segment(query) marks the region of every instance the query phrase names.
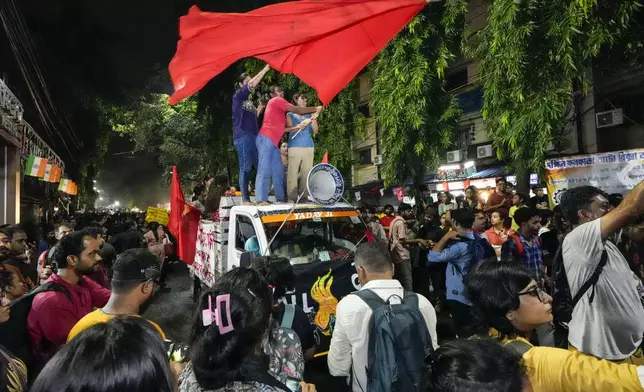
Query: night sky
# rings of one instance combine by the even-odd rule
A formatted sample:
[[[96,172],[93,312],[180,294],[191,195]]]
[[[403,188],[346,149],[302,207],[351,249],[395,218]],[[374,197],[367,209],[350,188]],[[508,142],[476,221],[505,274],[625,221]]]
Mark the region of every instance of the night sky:
[[[7,11],[14,5],[23,17],[34,44],[43,75],[55,106],[61,117],[55,119],[59,127],[66,120],[79,143],[72,143],[64,132],[50,134],[46,132],[28,89],[4,28],[0,34],[0,74],[25,106],[25,118],[67,164],[69,174],[78,176],[80,160],[92,153],[96,142],[94,131],[101,126],[101,119],[86,104],[93,97],[112,102],[125,102],[146,91],[171,93],[172,89],[167,72],[167,66],[174,53],[178,37],[178,20],[194,2],[183,0],[2,0],[0,7]],[[130,155],[119,153],[133,150],[133,145],[126,139],[114,135],[110,142],[109,149],[97,179],[100,186],[115,199],[126,199],[139,194],[137,204],[167,201],[167,188],[158,186],[163,173],[156,163],[156,157],[145,153]],[[234,11],[243,12],[252,9],[256,1],[244,0],[237,1],[221,0],[196,2],[202,9],[216,11]],[[149,77],[156,70],[164,70],[165,79],[154,85],[149,85]]]

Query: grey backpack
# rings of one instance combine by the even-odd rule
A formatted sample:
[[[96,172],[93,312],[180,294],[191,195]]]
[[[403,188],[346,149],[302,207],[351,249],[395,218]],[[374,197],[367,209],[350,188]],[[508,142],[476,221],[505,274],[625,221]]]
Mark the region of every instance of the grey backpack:
[[[433,351],[432,341],[425,321],[419,310],[419,303],[417,294],[405,291],[403,299],[396,295],[390,296],[386,302],[378,295],[371,290],[365,289],[356,293],[373,311],[369,328],[368,361],[366,372],[368,381],[366,386],[361,386],[363,391],[374,392],[412,392],[421,391],[423,384],[424,371],[426,360],[432,357]],[[392,296],[401,300],[392,303]]]

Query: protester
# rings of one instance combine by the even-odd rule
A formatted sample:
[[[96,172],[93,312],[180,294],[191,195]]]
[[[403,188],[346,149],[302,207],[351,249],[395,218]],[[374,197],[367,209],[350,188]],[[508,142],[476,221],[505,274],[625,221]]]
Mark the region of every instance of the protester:
[[[372,206],[365,206],[360,209],[362,217],[374,239],[382,241],[387,241],[387,237],[384,229],[382,225],[375,215],[376,209]]]
[[[256,139],[256,143],[259,160],[256,182],[256,201],[260,204],[268,204],[269,181],[272,179],[277,201],[282,202],[286,201],[283,166],[280,157],[278,146],[286,127],[286,113],[290,112],[302,115],[310,113],[318,113],[322,110],[321,106],[316,108],[312,107],[300,107],[292,105],[283,98],[284,93],[280,87],[276,86],[270,87],[271,99],[267,104],[262,126]]]
[[[535,186],[531,188],[535,196],[530,199],[530,207],[540,211],[549,210],[548,195],[544,194],[543,187],[539,186]]]
[[[642,283],[633,273],[624,257],[613,243],[607,239],[644,213],[644,181],[627,194],[619,206],[613,209],[603,192],[593,186],[583,186],[567,190],[561,197],[560,202],[564,215],[572,224],[574,228],[564,239],[562,245],[563,264],[571,293],[577,293],[597,268],[603,258],[605,266],[600,269],[598,279],[591,289],[587,291],[572,311],[572,318],[569,323],[569,343],[577,350],[597,357],[614,361],[626,360],[638,364],[644,364],[644,357],[639,349],[644,333],[644,309],[641,301]]]
[[[413,289],[413,283],[412,270],[409,250],[407,246],[408,242],[406,238],[407,236],[407,223],[406,221],[413,218],[412,208],[409,204],[401,203],[398,209],[398,215],[391,221],[389,234],[390,238],[389,243],[389,250],[392,254],[392,259],[395,266],[395,277],[401,284],[405,290],[410,291]]]
[[[257,167],[258,161],[257,148],[255,143],[259,128],[258,118],[264,107],[260,104],[257,108],[250,98],[252,90],[256,88],[270,69],[267,64],[258,74],[253,77],[246,73],[240,75],[233,98],[232,111],[233,135],[233,143],[238,155],[239,165],[239,184],[242,195],[242,201],[245,203],[250,203],[249,187],[250,175],[253,166]]]
[[[439,215],[441,215],[445,213],[449,210],[453,210],[457,209],[457,204],[453,201],[454,199],[453,195],[449,192],[446,192],[441,195],[441,203],[438,207],[438,211]]]
[[[394,219],[395,217],[395,213],[394,208],[392,205],[388,204],[384,206],[383,216],[380,217],[380,222],[383,227],[388,234],[389,232],[389,228],[391,223]]]
[[[541,326],[552,322],[552,298],[541,289],[526,266],[513,262],[490,260],[477,264],[470,272],[466,281],[467,294],[483,324],[481,329],[490,328],[490,335],[495,337],[507,347],[522,355],[533,392],[600,391],[642,391],[643,387],[638,374],[644,373],[644,367],[627,364],[617,364],[577,352],[550,347],[535,347],[528,342],[534,330]]]
[[[111,295],[106,305],[86,315],[73,327],[68,336],[67,341],[71,340],[84,330],[98,323],[104,323],[116,316],[123,315],[137,316],[143,313],[152,300],[156,290],[160,273],[157,258],[150,251],[143,249],[131,249],[119,255],[113,267],[112,290]],[[150,322],[165,340],[165,334],[155,322]]]
[[[19,272],[7,265],[0,264],[0,298],[4,298],[10,302],[17,300],[27,293],[27,289],[24,284],[20,279]]]
[[[17,225],[11,225],[3,229],[3,232],[9,240],[9,250],[10,250],[8,259],[4,260],[3,264],[9,265],[18,269],[21,273],[21,277],[27,288],[29,290],[33,289],[39,280],[36,262],[32,263],[31,257],[32,255],[27,242],[27,234],[21,226]]]
[[[40,284],[44,284],[51,275],[53,271],[55,262],[54,259],[55,254],[58,244],[62,238],[73,232],[70,224],[65,222],[54,225],[54,235],[56,242],[51,248],[41,253],[38,264],[38,269],[40,277]]]
[[[448,263],[446,274],[446,298],[454,324],[454,328],[459,338],[466,338],[474,334],[471,310],[471,303],[465,296],[463,280],[468,273],[469,268],[483,258],[493,255],[493,251],[487,241],[471,231],[474,220],[474,213],[470,210],[457,210],[452,212],[452,220],[455,231],[447,232],[428,254],[428,262],[433,263]],[[486,243],[489,251],[482,250],[483,254],[479,255],[479,243],[483,249]]]
[[[475,219],[472,228],[473,232],[477,234],[482,235],[486,231],[488,224],[488,218],[486,213],[481,210],[473,209],[474,213],[474,217]]]
[[[28,387],[27,368],[23,361],[17,357],[16,357],[1,345],[0,346],[0,391],[15,392],[28,392]],[[0,306],[0,324],[6,321],[4,319],[3,312],[2,308]]]
[[[273,302],[271,290],[259,272],[249,268],[239,267],[228,272],[221,277],[210,290],[203,295],[198,304],[192,329],[190,361],[179,378],[179,392],[197,392],[222,390],[229,391],[243,391],[290,392],[286,384],[290,381],[302,387],[302,391],[315,392],[314,386],[301,382],[304,365],[302,358],[302,349],[296,334],[282,334],[283,329],[273,329],[272,338],[268,339]],[[268,362],[260,353],[266,350],[267,345],[273,348]],[[288,353],[295,354],[296,363],[283,360]],[[225,317],[213,317],[217,315],[229,314]],[[290,343],[297,342],[296,346]]]
[[[520,208],[526,207],[526,202],[529,201],[527,196],[522,193],[517,193],[513,195],[512,203],[514,204],[510,207],[509,212],[509,217],[512,221],[511,222],[511,229],[515,231],[519,230],[519,225],[515,222],[514,217],[515,212]]]
[[[427,391],[440,392],[533,392],[521,355],[490,339],[453,340],[436,349],[429,373]]]
[[[309,171],[313,168],[314,148],[313,136],[317,135],[318,131],[318,123],[317,118],[310,114],[300,115],[293,113],[288,113],[286,120],[287,130],[289,130],[288,148],[288,164],[287,187],[288,199],[296,201],[300,194],[304,193],[303,200],[307,200],[307,186],[306,182]],[[307,107],[308,101],[307,97],[301,92],[298,92],[293,95],[293,100],[296,106],[301,107]],[[303,129],[299,130],[297,125],[307,123]]]
[[[505,179],[501,177],[496,179],[496,188],[494,192],[490,193],[485,204],[484,211],[488,213],[499,212],[503,216],[508,218],[509,210],[513,203],[513,194],[506,192],[506,183]],[[506,228],[510,228],[511,221],[507,220],[505,221]]]
[[[491,213],[491,227],[482,234],[482,237],[486,239],[494,248],[497,255],[497,257],[501,257],[501,250],[502,246],[508,238],[509,230],[505,226],[505,220],[499,211]]]
[[[165,244],[169,241],[165,232],[162,225],[157,222],[148,222],[148,231],[144,235],[144,237],[147,242],[147,248],[152,254],[156,255],[158,259],[158,263],[162,263],[165,259]]]
[[[368,382],[367,375],[367,366],[374,361],[395,360],[391,358],[369,358],[370,343],[370,335],[374,330],[369,328],[374,309],[358,295],[348,295],[339,302],[336,309],[336,323],[332,337],[327,361],[330,375],[347,377],[352,380],[352,391],[367,391]],[[399,281],[393,279],[394,269],[386,244],[381,242],[363,243],[357,248],[355,256],[355,266],[361,286],[360,292],[366,291],[376,295],[383,301],[382,306],[388,306],[387,302],[397,299],[397,303],[404,299],[407,305],[406,293]],[[430,302],[421,295],[413,294],[416,298],[418,312],[411,308],[414,312],[419,313],[418,318],[424,320],[424,325],[415,324],[408,332],[413,336],[416,349],[424,350],[422,342],[423,337],[428,331],[432,347],[437,347],[436,322],[436,313]],[[406,370],[419,372],[424,362],[422,357],[420,363],[410,363]],[[414,351],[411,346],[406,346],[409,352],[403,353],[399,352],[392,355],[409,355]],[[395,334],[401,331],[391,331]]]
[[[109,242],[115,249],[118,254],[130,249],[143,248],[147,247],[147,242],[141,232],[137,228],[136,222],[132,220],[126,220],[123,225],[124,231],[113,236]]]
[[[66,342],[68,334],[77,322],[96,307],[103,307],[107,302],[111,293],[83,275],[93,272],[100,261],[99,251],[100,243],[95,234],[87,230],[81,230],[67,236],[61,240],[55,258],[59,270],[50,277],[49,281],[59,286],[59,290],[45,292],[37,294],[33,299],[31,309],[28,315],[27,324],[30,338],[31,350],[42,363],[51,357]]]
[[[294,330],[297,334],[300,340],[303,351],[304,360],[309,360],[313,359],[316,347],[314,334],[315,328],[302,308],[294,304],[288,304],[278,301],[284,298],[287,292],[295,289],[295,277],[292,265],[287,258],[268,256],[266,257],[257,257],[253,259],[251,264],[253,268],[260,272],[273,291],[273,317],[282,328],[286,328]]]
[[[32,387],[31,392],[77,391],[90,392],[123,392],[127,391],[146,392],[175,392],[175,379],[168,360],[168,355],[163,342],[158,333],[149,322],[134,317],[118,316],[104,323],[97,324],[85,330],[58,352],[43,369]]]
[[[502,245],[501,257],[503,260],[520,262],[526,265],[533,273],[534,279],[541,284],[543,279],[547,277],[544,270],[541,244],[538,235],[541,219],[537,211],[524,206],[515,212],[514,220],[519,227],[518,231],[509,233],[507,241]]]

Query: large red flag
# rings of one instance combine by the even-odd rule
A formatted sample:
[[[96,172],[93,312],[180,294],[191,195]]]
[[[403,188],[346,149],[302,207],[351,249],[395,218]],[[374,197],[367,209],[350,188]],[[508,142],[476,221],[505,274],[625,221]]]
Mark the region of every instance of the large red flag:
[[[171,189],[171,207],[168,228],[177,240],[177,254],[179,259],[190,265],[194,261],[196,246],[197,234],[200,217],[200,211],[185,202],[178,174],[176,167],[173,167]]]
[[[170,99],[170,103],[174,104],[196,93],[210,80],[238,60],[247,57],[256,57],[267,62],[271,67],[283,73],[291,73],[316,90],[322,103],[327,104],[394,38],[396,34],[420,12],[427,3],[423,0],[302,0],[274,4],[242,14],[234,13],[215,13],[201,12],[195,5],[180,21],[180,39],[176,53],[168,68],[174,84],[175,92]]]

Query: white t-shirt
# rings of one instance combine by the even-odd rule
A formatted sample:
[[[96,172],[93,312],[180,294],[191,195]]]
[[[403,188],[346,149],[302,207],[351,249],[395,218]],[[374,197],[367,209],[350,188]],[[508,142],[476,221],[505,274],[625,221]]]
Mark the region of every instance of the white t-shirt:
[[[595,296],[593,302],[589,303],[592,287],[587,291],[574,309],[569,327],[569,343],[580,351],[608,360],[622,360],[633,354],[641,344],[644,333],[644,311],[638,291],[639,281],[629,267],[628,263],[615,245],[609,241],[604,242],[601,237],[600,218],[580,225],[565,237],[562,247],[564,265],[573,298],[584,283],[590,278],[601,258],[602,253],[605,248],[608,256],[607,263],[603,270],[595,287]]]

